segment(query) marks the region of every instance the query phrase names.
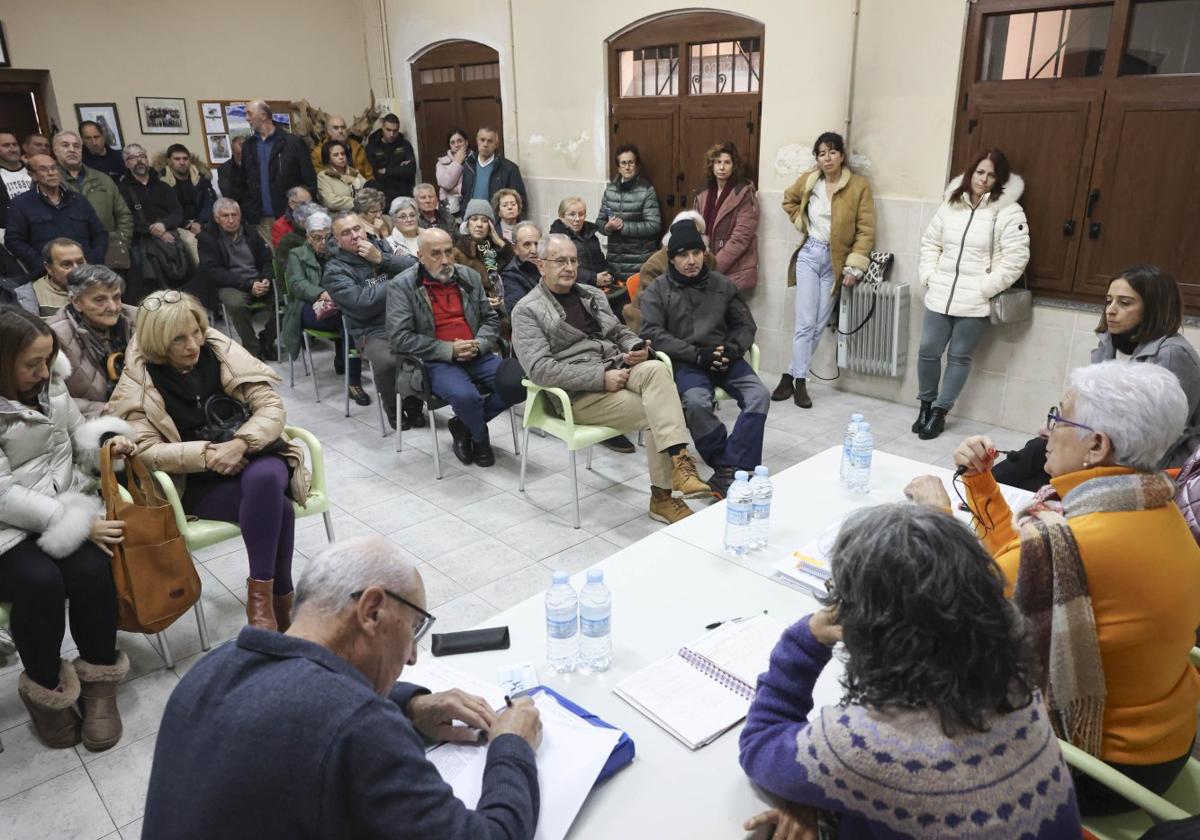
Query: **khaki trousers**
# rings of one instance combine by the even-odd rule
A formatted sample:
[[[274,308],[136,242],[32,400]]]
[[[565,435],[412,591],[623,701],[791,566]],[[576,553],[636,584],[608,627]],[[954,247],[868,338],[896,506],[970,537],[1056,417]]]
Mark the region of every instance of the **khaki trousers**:
[[[181,240],[187,248],[191,258],[193,267],[198,266],[198,241],[196,235],[186,228],[176,228],[175,233]]]
[[[268,216],[263,216],[256,226],[256,228],[264,241],[272,252],[275,250],[271,235],[271,230],[276,220]]]
[[[652,486],[668,490],[672,488],[672,463],[666,449],[688,442],[688,435],[678,392],[670,372],[661,361],[649,360],[631,368],[625,389],[621,391],[589,393],[572,400],[572,411],[575,422],[590,425],[606,425],[626,431],[649,429],[644,440]]]

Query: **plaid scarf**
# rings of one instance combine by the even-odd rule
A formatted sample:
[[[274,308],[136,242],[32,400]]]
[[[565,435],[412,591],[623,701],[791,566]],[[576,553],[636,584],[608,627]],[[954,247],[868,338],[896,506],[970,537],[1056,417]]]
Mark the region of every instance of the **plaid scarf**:
[[[1021,541],[1020,560],[1013,601],[1025,616],[1042,669],[1045,699],[1056,734],[1091,755],[1100,756],[1106,688],[1086,571],[1068,520],[1093,513],[1143,510],[1161,507],[1172,502],[1176,486],[1165,473],[1097,477],[1084,482],[1059,500],[1052,487],[1043,488],[1017,518]]]

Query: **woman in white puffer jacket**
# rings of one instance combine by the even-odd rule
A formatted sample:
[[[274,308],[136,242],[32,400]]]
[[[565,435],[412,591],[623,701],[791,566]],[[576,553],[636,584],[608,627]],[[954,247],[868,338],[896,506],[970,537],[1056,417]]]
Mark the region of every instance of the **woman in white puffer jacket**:
[[[1019,280],[1029,259],[1029,229],[1024,212],[1019,203],[1025,184],[1019,176],[1011,173],[1004,153],[994,149],[982,153],[964,173],[948,185],[945,198],[922,238],[918,275],[925,292],[925,313],[918,362],[920,412],[911,430],[924,440],[938,437],[944,429],[946,416],[966,383],[974,351],[990,323],[990,300]],[[949,347],[944,379],[940,360]]]
[[[128,658],[116,649],[117,604],[107,546],[122,541],[123,522],[104,520],[104,507],[96,493],[95,470],[102,441],[111,436],[115,455],[133,455],[132,428],[119,418],[102,417],[86,422],[65,385],[71,369],[49,327],[39,317],[8,306],[0,308],[0,602],[11,603],[10,630],[24,669],[18,679],[18,693],[29,712],[38,736],[50,747],[67,748],[81,741],[93,752],[113,746],[122,734],[115,687],[128,670]],[[68,600],[72,636],[80,655],[72,662],[60,659]]]

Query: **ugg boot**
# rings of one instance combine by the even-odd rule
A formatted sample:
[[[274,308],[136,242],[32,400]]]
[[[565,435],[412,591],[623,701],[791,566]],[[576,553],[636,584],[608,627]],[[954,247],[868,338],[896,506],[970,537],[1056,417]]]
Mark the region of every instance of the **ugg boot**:
[[[60,683],[57,690],[48,689],[33,680],[23,671],[18,678],[18,693],[30,715],[39,738],[50,748],[70,748],[81,741],[81,721],[75,707],[80,695],[80,684],[78,676],[69,662],[63,659],[60,663]]]
[[[124,652],[118,651],[116,662],[111,665],[100,665],[87,662],[81,658],[75,659],[73,664],[80,683],[80,704],[83,718],[82,731],[82,741],[86,749],[93,752],[103,751],[115,745],[122,736],[123,728],[116,698],[118,685],[129,671],[129,660]]]
[[[282,633],[287,631],[291,623],[291,614],[294,597],[294,591],[283,595],[275,595],[272,599],[274,613],[278,630]]]
[[[788,373],[783,373],[779,382],[771,395],[771,401],[783,401],[793,396],[794,390],[794,378]]]
[[[928,423],[931,414],[932,406],[932,402],[922,400],[920,403],[920,408],[918,416],[916,420],[911,427],[911,431],[915,434],[919,433],[924,426]]]
[[[806,379],[796,379],[795,383],[794,402],[796,406],[807,409],[812,407],[812,402],[807,390],[806,383]]]
[[[919,438],[923,440],[936,439],[944,430],[947,411],[944,409],[935,407],[931,411],[930,417],[927,422],[921,429],[918,434]]]
[[[247,593],[246,610],[247,622],[250,626],[273,631],[279,629],[273,607],[273,579],[267,580],[258,580],[247,577]]]

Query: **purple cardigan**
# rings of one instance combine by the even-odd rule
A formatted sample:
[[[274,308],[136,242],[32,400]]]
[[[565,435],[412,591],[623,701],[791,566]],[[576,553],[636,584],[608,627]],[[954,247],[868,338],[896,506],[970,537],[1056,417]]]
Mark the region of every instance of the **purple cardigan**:
[[[772,653],[769,670],[760,676],[756,695],[740,738],[740,764],[753,781],[779,798],[836,814],[840,839],[922,837],[971,838],[1078,838],[1082,834],[1072,781],[1038,696],[1024,709],[988,718],[989,732],[962,732],[951,738],[943,735],[936,716],[924,709],[881,710],[854,705],[825,706],[811,723],[806,719],[813,707],[812,688],[833,651],[816,640],[809,627],[810,615],[788,629]]]

